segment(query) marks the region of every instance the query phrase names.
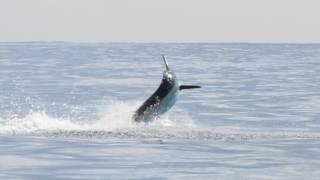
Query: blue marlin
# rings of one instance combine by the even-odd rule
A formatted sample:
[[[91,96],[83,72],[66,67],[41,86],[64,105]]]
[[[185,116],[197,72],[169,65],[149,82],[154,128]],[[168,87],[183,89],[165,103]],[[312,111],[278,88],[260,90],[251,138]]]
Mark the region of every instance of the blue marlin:
[[[163,77],[160,85],[156,91],[138,108],[133,116],[133,120],[136,122],[149,122],[160,117],[163,114],[173,107],[173,106],[176,102],[178,93],[181,90],[186,89],[201,88],[200,86],[194,85],[179,85],[175,73],[170,69],[166,60],[165,56],[163,56],[162,55],[166,70],[163,73]]]

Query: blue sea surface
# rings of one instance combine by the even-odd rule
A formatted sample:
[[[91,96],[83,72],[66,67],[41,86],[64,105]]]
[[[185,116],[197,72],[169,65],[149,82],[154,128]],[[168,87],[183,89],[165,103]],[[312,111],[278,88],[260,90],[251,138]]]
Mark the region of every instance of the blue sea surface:
[[[79,43],[57,42],[18,42],[16,43],[0,43],[0,179],[243,179],[320,179],[320,44],[244,44],[180,43]],[[170,68],[175,72],[180,84],[202,85],[201,89],[187,90],[181,91],[176,105],[164,116],[148,124],[132,122],[133,112],[156,90],[160,82],[165,68],[161,58],[162,53],[166,55]]]

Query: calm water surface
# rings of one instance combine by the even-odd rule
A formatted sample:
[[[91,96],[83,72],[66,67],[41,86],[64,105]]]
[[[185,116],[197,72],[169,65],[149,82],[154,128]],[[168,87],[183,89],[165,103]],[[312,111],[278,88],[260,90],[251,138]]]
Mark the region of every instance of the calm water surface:
[[[319,179],[320,175],[320,85],[320,44],[144,44],[122,43],[51,43],[31,42],[29,43],[0,43],[0,179]],[[170,66],[175,72],[181,84],[192,84],[201,85],[203,89],[187,90],[180,93],[178,102],[165,116],[149,124],[134,124],[131,119],[133,112],[159,85],[164,68],[160,54],[165,54]]]

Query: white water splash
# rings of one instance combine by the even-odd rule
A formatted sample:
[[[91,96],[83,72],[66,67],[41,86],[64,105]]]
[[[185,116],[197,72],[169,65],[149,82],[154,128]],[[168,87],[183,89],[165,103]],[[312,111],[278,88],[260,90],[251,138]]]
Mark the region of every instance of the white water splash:
[[[209,129],[197,125],[186,113],[176,114],[169,118],[168,114],[149,123],[136,123],[132,121],[132,115],[140,103],[140,102],[107,101],[108,103],[99,107],[99,117],[97,121],[87,122],[72,121],[67,119],[50,117],[48,114],[43,111],[31,112],[26,116],[22,118],[15,117],[11,119],[2,121],[0,124],[0,134],[21,134],[53,136],[68,136],[105,138],[108,137],[122,137],[126,138],[131,137],[154,138],[160,138],[169,139],[173,138],[186,139],[200,139],[223,140],[237,140],[260,139],[305,138],[320,139],[320,134],[298,132],[300,133],[278,132],[279,133],[271,132],[239,132],[228,129]]]
[[[196,127],[192,120],[185,115],[181,115],[182,119],[171,119],[165,116],[152,122],[147,124],[143,123],[136,123],[132,121],[132,115],[137,107],[142,102],[130,102],[112,101],[108,101],[108,103],[99,107],[98,120],[91,122],[86,122],[72,121],[68,119],[50,117],[45,111],[31,111],[29,114],[22,118],[15,117],[11,119],[5,120],[0,123],[0,134],[25,134],[38,132],[63,131],[114,131],[143,128],[144,129],[149,128],[149,129],[182,127],[183,128],[189,128]]]
[[[41,111],[42,112],[32,112],[23,118],[14,118],[0,124],[0,133],[3,134],[20,134],[31,133],[40,130],[52,131],[59,130],[84,130],[89,128],[88,125],[74,123],[68,120],[67,120],[56,118],[49,117],[45,112]]]

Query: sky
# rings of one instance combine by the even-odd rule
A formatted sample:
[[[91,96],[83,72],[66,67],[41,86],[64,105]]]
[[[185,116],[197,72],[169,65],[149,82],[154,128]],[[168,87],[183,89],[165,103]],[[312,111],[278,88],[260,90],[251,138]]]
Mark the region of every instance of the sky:
[[[279,43],[283,42],[304,43],[320,43],[320,0],[315,0],[0,0],[0,42],[17,41],[61,41],[84,42],[253,42],[263,42]]]

